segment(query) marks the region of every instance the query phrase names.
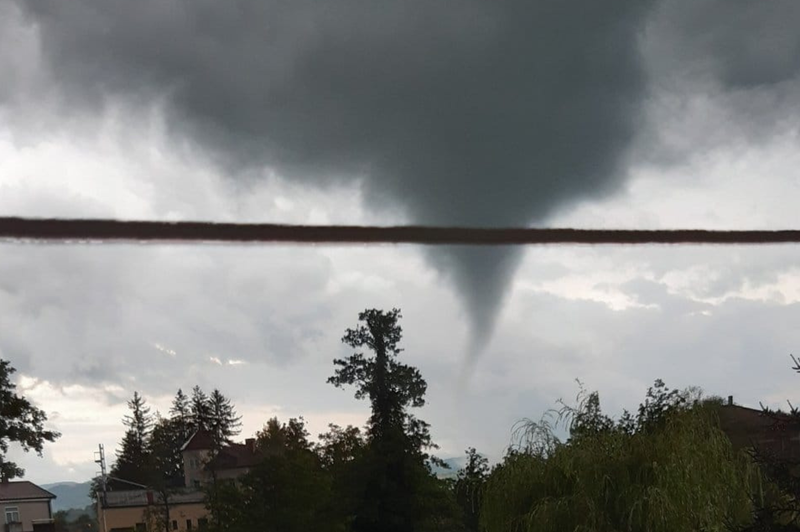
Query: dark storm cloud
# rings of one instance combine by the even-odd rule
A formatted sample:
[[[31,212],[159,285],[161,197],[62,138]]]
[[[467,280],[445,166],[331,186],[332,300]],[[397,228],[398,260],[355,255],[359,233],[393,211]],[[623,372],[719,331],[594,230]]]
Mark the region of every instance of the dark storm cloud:
[[[414,222],[427,224],[513,226],[539,221],[566,203],[611,192],[626,177],[618,162],[633,135],[644,88],[637,41],[650,2],[638,0],[399,2],[349,0],[340,2],[239,0],[232,2],[172,0],[123,1],[117,0],[32,0],[19,3],[38,27],[45,63],[72,103],[94,110],[106,99],[123,98],[144,103],[167,97],[167,112],[175,134],[184,135],[211,151],[232,171],[270,166],[288,177],[317,185],[345,179],[363,179],[366,200],[374,210],[401,205]],[[510,250],[440,249],[430,252],[436,266],[454,280],[466,302],[478,334],[488,331],[510,277],[519,262],[519,252]]]
[[[716,76],[724,86],[735,89],[745,89],[777,84],[794,78],[800,71],[800,34],[797,30],[800,19],[800,3],[793,0],[777,0],[766,2],[747,0],[695,0],[691,2],[680,0],[663,0],[656,18],[656,31],[665,49],[663,58],[674,64],[679,64],[696,74],[711,74]]]
[[[796,29],[800,20],[800,3],[790,0],[763,2],[751,0],[660,0],[648,21],[643,51],[653,98],[648,110],[648,125],[639,137],[633,160],[641,158],[655,163],[662,171],[668,166],[684,164],[693,157],[706,154],[721,147],[741,152],[768,145],[780,137],[792,136],[800,115],[800,36]]]

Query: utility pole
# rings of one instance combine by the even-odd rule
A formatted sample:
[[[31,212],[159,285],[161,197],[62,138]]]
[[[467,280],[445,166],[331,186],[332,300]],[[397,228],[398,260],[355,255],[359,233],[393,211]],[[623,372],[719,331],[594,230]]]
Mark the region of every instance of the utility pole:
[[[101,486],[103,499],[105,502],[105,496],[107,488],[107,473],[105,455],[104,450],[104,446],[102,443],[98,445],[98,451],[95,452],[95,463],[100,464],[100,472]]]
[[[97,515],[98,521],[102,521],[103,532],[107,532],[107,527],[104,512],[106,502],[107,480],[107,473],[104,446],[101,442],[98,446],[98,451],[95,451],[95,463],[100,464],[100,480],[101,492],[97,494],[98,504]]]

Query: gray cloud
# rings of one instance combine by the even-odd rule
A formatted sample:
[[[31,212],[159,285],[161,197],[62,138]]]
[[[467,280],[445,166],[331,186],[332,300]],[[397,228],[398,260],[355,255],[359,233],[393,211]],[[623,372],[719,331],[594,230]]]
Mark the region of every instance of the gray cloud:
[[[5,319],[0,348],[23,371],[36,368],[35,376],[60,384],[76,383],[98,387],[109,385],[161,394],[198,383],[214,385],[211,357],[219,358],[225,365],[230,359],[281,367],[290,359],[301,361],[308,353],[307,346],[317,340],[323,331],[335,338],[327,343],[336,348],[335,332],[322,328],[331,311],[316,299],[315,293],[324,291],[331,267],[325,258],[311,251],[296,255],[287,251],[220,248],[205,249],[110,246],[83,248],[79,246],[7,246],[0,270],[0,305]],[[301,286],[309,291],[303,295],[291,292]]]
[[[362,179],[366,203],[375,211],[400,205],[415,223],[503,226],[538,222],[568,202],[612,192],[626,176],[619,159],[633,136],[644,89],[637,39],[650,3],[642,0],[533,2],[523,1],[438,3],[349,1],[332,4],[302,0],[290,2],[152,0],[134,3],[105,0],[40,0],[19,2],[38,29],[48,73],[62,86],[68,104],[99,112],[104,102],[121,98],[135,103],[164,102],[173,133],[201,144],[232,172],[270,166],[289,178],[317,185]],[[457,284],[479,336],[489,331],[510,277],[519,262],[519,251],[439,249],[431,252],[433,264]]]
[[[748,0],[660,0],[648,20],[643,41],[643,50],[649,83],[648,127],[641,130],[633,159],[643,159],[661,168],[685,164],[694,157],[702,157],[721,147],[732,148],[739,152],[767,145],[781,135],[793,135],[800,113],[800,36],[795,28],[800,17],[800,4],[791,0],[779,0],[765,3]]]
[[[735,89],[747,89],[784,82],[796,76],[800,70],[800,34],[796,31],[800,13],[800,4],[791,0],[777,0],[765,3],[748,0],[700,0],[689,2],[678,0],[663,0],[654,19],[653,36],[657,41],[660,59],[675,69],[683,69],[684,73],[704,76],[713,75],[725,86]]]

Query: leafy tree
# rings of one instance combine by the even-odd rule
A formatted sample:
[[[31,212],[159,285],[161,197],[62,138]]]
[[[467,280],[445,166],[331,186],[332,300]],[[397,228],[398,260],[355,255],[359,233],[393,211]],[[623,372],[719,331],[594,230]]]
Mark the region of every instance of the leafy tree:
[[[318,435],[320,442],[318,446],[318,452],[325,468],[333,470],[344,467],[361,457],[366,446],[366,441],[360,429],[349,425],[343,428],[335,424],[329,424],[329,432]]]
[[[218,389],[214,389],[211,395],[208,399],[208,407],[209,417],[207,429],[210,433],[215,446],[215,450],[220,448],[231,441],[232,437],[240,433],[241,421],[241,417],[236,414],[235,409],[231,401],[221,393]]]
[[[480,509],[482,505],[483,495],[490,471],[488,459],[478,453],[474,447],[466,450],[467,462],[464,468],[458,471],[454,487],[456,499],[464,514],[464,523],[467,530],[472,531],[479,531]]]
[[[184,478],[183,464],[181,448],[185,441],[184,429],[177,419],[158,417],[150,436],[149,447],[150,463],[152,478],[151,485],[163,485],[167,487],[182,487]]]
[[[67,515],[66,517],[67,512],[63,510],[54,513],[53,515],[54,527],[56,532],[68,532],[68,526]]]
[[[422,446],[430,446],[430,439],[425,432],[426,425],[410,416],[405,410],[409,407],[421,407],[425,405],[424,396],[428,385],[417,369],[399,362],[396,357],[403,351],[398,347],[403,334],[399,322],[401,315],[398,308],[388,312],[372,309],[359,313],[359,321],[365,322],[352,329],[347,329],[342,342],[355,349],[366,347],[374,353],[375,357],[368,357],[361,353],[352,354],[348,359],[334,359],[335,374],[327,380],[336,387],[355,386],[357,399],[367,398],[371,404],[372,414],[369,421],[369,431],[371,439],[380,440],[396,437],[399,429],[409,428],[422,433],[421,440]]]
[[[780,449],[765,442],[755,440],[747,451],[757,464],[766,481],[765,489],[752,498],[754,506],[754,522],[737,528],[738,532],[753,532],[770,531],[793,532],[800,531],[800,454],[794,448],[794,441],[788,448]],[[790,403],[788,412],[762,407],[762,414],[767,421],[771,432],[778,434],[778,441],[784,435],[796,433],[800,430],[800,411]],[[800,372],[800,362],[792,355],[792,359],[794,363],[793,370]]]
[[[687,530],[724,531],[733,523],[746,523],[750,518],[753,471],[746,457],[734,451],[728,438],[719,428],[715,408],[701,402],[689,403],[684,395],[673,393],[657,381],[634,419],[631,415],[612,425],[599,407],[597,394],[581,395],[577,406],[561,409],[559,421],[568,420],[575,433],[565,444],[553,437],[550,423],[524,422],[519,438],[502,463],[489,477],[480,521],[487,532],[591,530],[602,531],[625,530],[630,532]]]
[[[321,461],[308,438],[309,434],[302,419],[292,419],[284,425],[275,418],[269,420],[264,428],[257,436],[257,447],[262,454],[262,460],[246,475],[239,479],[238,485],[231,483],[222,484],[214,500],[218,505],[210,508],[220,529],[241,532],[277,532],[342,530],[341,525],[330,513],[330,477],[323,468]]]
[[[16,386],[11,381],[11,376],[16,370],[11,366],[9,361],[0,359],[0,480],[4,481],[24,475],[24,470],[15,463],[5,459],[11,442],[18,443],[26,453],[33,450],[41,457],[44,442],[53,442],[61,435],[57,432],[45,429],[44,424],[47,420],[46,414],[32,404],[25,398],[15,393]]]
[[[158,416],[150,436],[147,469],[147,480],[146,485],[153,489],[159,496],[160,504],[152,508],[149,514],[155,528],[169,532],[171,522],[170,513],[172,504],[171,497],[178,489],[184,487],[183,461],[180,449],[185,441],[185,429],[178,420]]]
[[[230,400],[216,388],[209,398],[201,391],[199,387],[195,386],[192,399],[192,408],[197,427],[210,433],[212,444],[211,451],[207,459],[209,462],[214,460],[233,435],[238,434],[241,423]],[[211,482],[207,490],[207,504],[211,507],[219,508],[223,499],[229,491],[218,478],[216,470],[211,467]],[[212,512],[212,518],[215,527],[220,528],[224,523],[218,519],[218,512]]]
[[[96,519],[86,514],[81,514],[72,524],[72,529],[76,532],[80,531],[85,532],[92,532],[98,530],[98,525]]]
[[[335,373],[327,381],[337,387],[354,386],[356,399],[368,399],[372,407],[367,427],[368,447],[364,457],[362,493],[352,526],[354,531],[400,531],[407,532],[421,529],[429,516],[426,498],[430,500],[430,493],[425,493],[428,487],[439,486],[426,464],[426,449],[434,447],[430,437],[428,424],[408,413],[409,407],[423,407],[427,384],[417,369],[398,361],[402,331],[399,322],[401,315],[397,308],[387,312],[373,308],[359,314],[360,325],[346,330],[342,342],[355,349],[367,348],[374,356],[358,352],[345,359],[334,359]]]
[[[285,424],[281,424],[277,417],[272,417],[266,424],[262,430],[257,433],[256,437],[256,441],[258,449],[267,454],[282,454],[287,452],[302,451],[307,451],[312,449],[312,445],[309,439],[309,434],[303,418],[292,418]]]
[[[53,516],[55,532],[93,532],[98,530],[97,520],[84,512],[73,519],[70,519],[70,514],[74,510],[66,511],[62,510],[54,513]]]
[[[332,485],[331,490],[330,513],[336,521],[345,524],[351,523],[363,495],[363,484],[366,477],[365,468],[366,464],[367,442],[365,436],[359,428],[351,426],[343,428],[334,424],[329,424],[329,432],[319,435],[319,441],[316,448],[322,467],[330,476]]]
[[[121,443],[121,448],[117,453],[117,459],[111,470],[111,475],[118,483],[122,481],[137,484],[146,485],[152,478],[150,467],[150,435],[153,423],[153,419],[149,409],[144,399],[138,392],[134,392],[134,396],[128,403],[128,407],[131,413],[124,417],[123,422],[127,429]]]

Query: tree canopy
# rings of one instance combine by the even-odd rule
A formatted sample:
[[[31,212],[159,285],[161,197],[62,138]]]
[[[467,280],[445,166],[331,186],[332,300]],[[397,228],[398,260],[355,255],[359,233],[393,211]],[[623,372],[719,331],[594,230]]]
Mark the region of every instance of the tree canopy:
[[[149,407],[143,397],[135,390],[133,397],[127,402],[130,413],[122,419],[126,429],[120,448],[117,452],[117,457],[110,473],[115,483],[130,483],[142,485],[147,485],[152,478],[149,468],[150,464],[150,436],[154,421]]]
[[[216,450],[220,448],[231,441],[231,438],[239,434],[241,426],[241,416],[238,416],[230,399],[224,396],[218,389],[214,389],[212,393],[207,399],[208,421],[207,429],[210,434]]]
[[[0,359],[0,480],[4,481],[18,477],[24,476],[24,469],[6,458],[11,443],[17,443],[25,452],[34,451],[41,457],[45,442],[53,442],[60,436],[58,432],[44,428],[47,417],[44,411],[34,406],[29,400],[15,392],[17,386],[10,380],[15,370],[8,361]]]
[[[526,420],[519,428],[517,441],[489,479],[481,519],[486,532],[569,531],[576,530],[650,532],[684,530],[725,531],[733,524],[747,522],[751,517],[751,498],[755,473],[747,457],[735,451],[716,421],[715,407],[700,401],[688,401],[687,394],[670,391],[658,380],[636,415],[624,414],[617,423],[601,412],[598,393],[581,393],[577,407],[563,406],[557,421],[568,421],[572,436],[564,444],[557,439],[547,418],[537,424]]]
[[[136,391],[128,403],[129,413],[123,419],[126,431],[117,454],[117,458],[110,472],[112,479],[111,486],[122,488],[128,483],[151,487],[162,491],[182,486],[184,481],[182,447],[195,430],[202,429],[209,432],[217,451],[239,432],[240,420],[231,401],[216,388],[209,397],[198,386],[194,386],[191,399],[179,389],[174,398],[169,411],[169,417],[163,417],[159,414],[153,415],[144,398]]]
[[[354,386],[356,399],[368,399],[372,408],[367,427],[367,445],[362,464],[363,481],[361,494],[352,527],[356,532],[387,531],[409,532],[422,529],[433,522],[429,504],[438,494],[448,498],[427,466],[427,449],[436,447],[431,440],[428,424],[412,415],[407,409],[423,407],[427,386],[418,369],[400,362],[397,358],[402,351],[399,345],[402,338],[401,313],[399,309],[388,311],[369,309],[358,314],[359,324],[346,330],[342,342],[355,349],[366,348],[371,354],[357,352],[346,359],[334,359],[335,373],[328,381],[336,387]],[[455,508],[453,500],[448,500],[447,508]]]

